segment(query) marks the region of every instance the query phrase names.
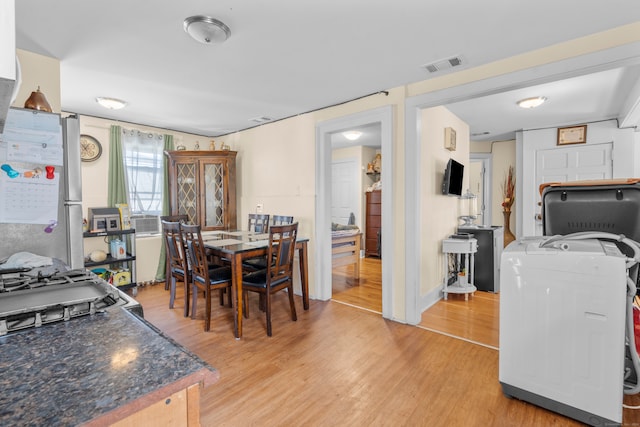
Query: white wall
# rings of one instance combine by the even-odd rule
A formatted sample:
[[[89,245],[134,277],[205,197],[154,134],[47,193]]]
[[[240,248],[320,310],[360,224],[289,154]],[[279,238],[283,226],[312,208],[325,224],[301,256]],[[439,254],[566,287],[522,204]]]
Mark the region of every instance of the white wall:
[[[419,233],[421,237],[420,294],[424,295],[441,285],[445,274],[444,269],[444,256],[442,252],[442,240],[455,232],[459,222],[459,197],[443,195],[441,189],[445,170],[448,159],[452,158],[465,166],[465,172],[463,176],[463,189],[468,188],[469,178],[468,170],[469,160],[469,126],[444,107],[436,107],[423,110],[420,162],[422,166],[420,173],[420,195],[421,229]],[[445,127],[453,127],[456,132],[456,151],[450,151],[444,147],[444,131]]]

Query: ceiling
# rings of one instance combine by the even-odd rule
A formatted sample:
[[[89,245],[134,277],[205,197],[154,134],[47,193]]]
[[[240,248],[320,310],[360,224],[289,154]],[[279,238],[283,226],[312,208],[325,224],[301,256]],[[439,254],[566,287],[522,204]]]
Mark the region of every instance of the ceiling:
[[[451,70],[429,73],[423,66],[458,55],[463,61],[455,70],[474,67],[640,20],[640,11],[635,0],[612,0],[600,2],[541,0],[534,2],[515,2],[508,0],[462,0],[455,2],[428,0],[407,0],[396,2],[373,0],[328,0],[313,3],[296,0],[261,1],[257,0],[207,2],[199,0],[184,0],[171,2],[116,0],[98,3],[81,0],[17,0],[15,4],[17,48],[60,59],[62,108],[66,111],[206,136],[219,136],[259,125],[255,118],[282,119],[365,96],[384,96],[381,91],[443,75]],[[614,94],[638,79],[638,67],[599,76],[584,77],[572,92],[563,84],[539,89],[550,101],[541,108],[527,112],[513,109],[514,98],[490,97],[491,107],[478,100],[452,104],[449,109],[471,125],[471,133],[489,131],[491,140],[506,138],[514,130],[550,125],[545,117],[532,122],[515,120],[533,112],[545,112],[554,123],[572,123],[589,119],[582,107],[607,107],[599,117],[614,115],[620,102]],[[183,19],[200,14],[212,16],[230,27],[232,36],[222,44],[200,44],[183,32]],[[121,98],[129,103],[123,110],[106,110],[94,102],[98,96]],[[583,95],[572,104],[564,103],[569,94]],[[512,97],[529,97],[524,88]],[[598,96],[587,100],[585,93]]]
[[[445,107],[469,124],[472,141],[498,141],[515,139],[515,132],[519,130],[533,130],[543,128],[568,126],[609,119],[618,119],[627,104],[630,95],[639,96],[633,90],[640,82],[640,65],[631,65],[553,82],[449,104]],[[541,96],[548,98],[541,106],[531,109],[523,109],[516,104],[518,100]]]

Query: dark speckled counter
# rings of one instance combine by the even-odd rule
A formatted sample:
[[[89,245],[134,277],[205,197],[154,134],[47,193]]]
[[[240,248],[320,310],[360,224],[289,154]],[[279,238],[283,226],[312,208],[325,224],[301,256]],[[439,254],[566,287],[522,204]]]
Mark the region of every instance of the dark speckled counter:
[[[218,380],[218,372],[203,361],[153,328],[148,323],[125,310],[119,308],[115,310],[26,330],[0,338],[0,426],[50,426],[103,425],[131,414],[138,408],[154,403],[194,384],[210,385]]]

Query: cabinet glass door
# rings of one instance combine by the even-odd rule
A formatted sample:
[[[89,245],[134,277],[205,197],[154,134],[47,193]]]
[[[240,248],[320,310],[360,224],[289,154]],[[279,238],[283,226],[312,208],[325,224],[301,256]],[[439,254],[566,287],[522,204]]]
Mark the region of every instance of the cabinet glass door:
[[[190,224],[197,224],[197,186],[196,181],[197,177],[196,170],[196,163],[177,163],[176,166],[177,188],[177,201],[178,205],[177,210],[179,215],[188,215]]]
[[[225,170],[223,162],[205,162],[202,169],[203,176],[202,181],[204,185],[204,227],[216,227],[220,228],[225,226],[226,204],[227,183],[225,177]]]

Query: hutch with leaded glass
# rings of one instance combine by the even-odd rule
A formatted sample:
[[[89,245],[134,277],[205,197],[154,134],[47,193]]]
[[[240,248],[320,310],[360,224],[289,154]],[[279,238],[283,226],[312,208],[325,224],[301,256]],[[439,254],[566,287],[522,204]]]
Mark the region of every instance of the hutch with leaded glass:
[[[186,151],[165,151],[168,160],[169,178],[170,215],[188,215],[190,223],[200,225],[203,231],[208,230],[228,230],[237,228],[236,191],[236,151]]]

